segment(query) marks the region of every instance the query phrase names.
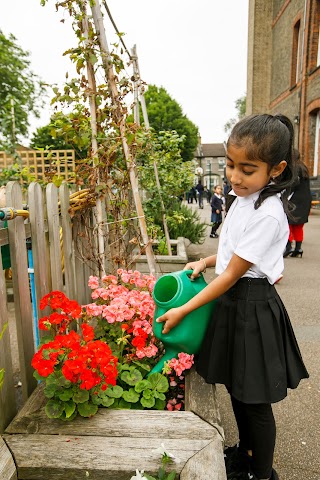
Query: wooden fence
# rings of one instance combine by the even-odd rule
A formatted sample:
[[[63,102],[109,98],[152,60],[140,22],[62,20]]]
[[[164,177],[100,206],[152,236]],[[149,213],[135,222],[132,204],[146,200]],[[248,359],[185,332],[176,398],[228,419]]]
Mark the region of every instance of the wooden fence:
[[[78,255],[75,246],[75,237],[80,230],[76,220],[72,221],[69,212],[69,188],[63,183],[59,189],[53,184],[48,184],[44,192],[37,182],[30,183],[26,200],[23,196],[19,182],[8,182],[6,190],[6,205],[21,211],[27,199],[30,218],[19,216],[12,220],[8,220],[8,227],[0,230],[0,246],[9,245],[12,276],[13,302],[8,302],[8,280],[2,267],[2,259],[0,251],[0,331],[9,320],[9,325],[0,341],[0,370],[5,369],[4,383],[0,393],[0,434],[5,429],[17,412],[19,405],[18,390],[20,397],[20,406],[26,401],[36,386],[31,363],[35,348],[34,316],[43,317],[45,312],[39,312],[39,301],[44,295],[53,290],[62,290],[69,298],[74,299],[83,304],[90,302],[90,293],[87,283],[90,274],[94,273]],[[31,238],[36,300],[32,302],[29,279],[26,241]],[[19,376],[19,384],[13,374],[12,364],[18,364]],[[11,345],[12,327],[16,332],[16,345]]]
[[[20,158],[21,165],[27,168],[30,174],[33,175],[36,180],[44,180],[48,174],[55,174],[70,183],[74,182],[75,162],[75,151],[70,149],[71,150],[50,150],[46,151],[26,150],[19,150],[17,153]],[[0,151],[0,169],[8,168],[18,161],[17,160],[8,155],[4,151]]]

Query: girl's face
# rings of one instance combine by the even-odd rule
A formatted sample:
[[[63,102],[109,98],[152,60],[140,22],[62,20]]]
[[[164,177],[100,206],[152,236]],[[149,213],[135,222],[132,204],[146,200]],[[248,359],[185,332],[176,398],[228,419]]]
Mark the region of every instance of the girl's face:
[[[222,187],[220,186],[216,186],[215,190],[215,194],[216,193],[219,195],[221,195],[222,191]]]
[[[227,149],[226,160],[226,175],[236,195],[240,197],[245,197],[255,193],[258,191],[263,189],[269,182],[271,178],[274,178],[281,174],[286,166],[286,162],[284,160],[270,170],[270,166],[265,162],[258,160],[247,160],[246,147],[238,147],[232,144],[229,144]]]

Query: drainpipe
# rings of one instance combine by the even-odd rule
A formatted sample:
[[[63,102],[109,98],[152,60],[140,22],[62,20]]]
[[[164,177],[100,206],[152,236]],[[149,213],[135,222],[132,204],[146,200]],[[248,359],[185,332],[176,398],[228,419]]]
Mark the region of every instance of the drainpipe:
[[[306,37],[307,8],[308,0],[305,0],[304,5],[304,17],[303,21],[301,53],[300,70],[300,80],[301,84],[300,89],[299,112],[299,125],[298,144],[297,146],[299,150],[299,146],[303,144],[304,131],[304,127],[305,123],[303,121],[303,128],[301,128],[301,120],[304,115],[305,96],[306,88],[305,81],[306,83],[305,75],[306,71],[307,59],[304,59],[305,45]]]

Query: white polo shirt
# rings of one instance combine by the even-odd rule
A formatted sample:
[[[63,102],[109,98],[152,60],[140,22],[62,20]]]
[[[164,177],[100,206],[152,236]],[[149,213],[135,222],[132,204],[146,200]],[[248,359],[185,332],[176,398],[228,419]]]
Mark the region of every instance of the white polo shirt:
[[[226,268],[234,253],[253,264],[251,268],[245,273],[244,277],[259,278],[267,278],[270,284],[274,284],[278,279],[282,273],[284,268],[283,253],[288,240],[289,230],[287,218],[280,198],[277,194],[267,198],[258,209],[254,210],[254,203],[257,199],[260,191],[247,197],[237,197],[231,206],[224,222],[220,236],[215,272],[220,275]],[[230,194],[236,196],[232,190]]]

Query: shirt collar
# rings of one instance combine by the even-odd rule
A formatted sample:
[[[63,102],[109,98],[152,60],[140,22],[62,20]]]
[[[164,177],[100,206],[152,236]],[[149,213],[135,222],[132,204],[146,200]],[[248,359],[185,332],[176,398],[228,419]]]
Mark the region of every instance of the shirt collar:
[[[256,203],[255,202],[258,198],[261,191],[261,190],[250,195],[245,197],[238,197],[232,189],[228,194],[237,197],[239,207],[243,207],[252,204]]]

